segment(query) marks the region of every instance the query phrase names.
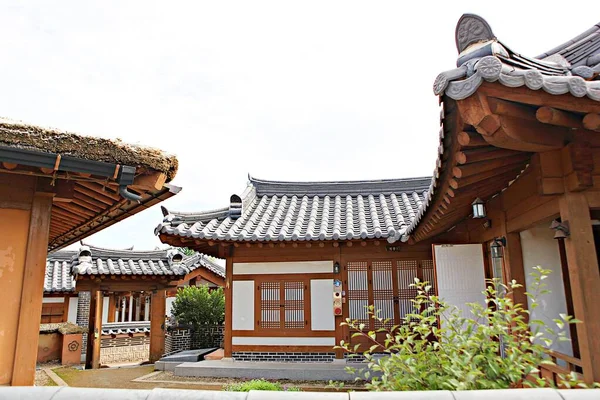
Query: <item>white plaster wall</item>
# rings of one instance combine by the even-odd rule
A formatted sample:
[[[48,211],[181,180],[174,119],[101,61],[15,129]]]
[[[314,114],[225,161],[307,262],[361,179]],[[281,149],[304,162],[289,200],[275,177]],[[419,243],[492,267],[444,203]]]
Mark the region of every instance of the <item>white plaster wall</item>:
[[[109,302],[109,296],[108,298],[107,296],[103,298],[102,321],[102,324],[106,324],[108,322]]]
[[[236,275],[261,274],[281,274],[304,273],[333,273],[333,261],[306,261],[304,262],[278,262],[256,263],[233,263],[233,274]]]
[[[77,313],[78,301],[78,297],[71,297],[69,298],[68,311],[68,322],[71,322],[75,324],[77,323]]]
[[[43,303],[63,303],[64,301],[64,297],[44,297],[43,299]]]
[[[311,329],[315,331],[335,331],[335,318],[333,310],[333,279],[319,279],[317,280],[311,280]]]
[[[176,297],[167,297],[166,300],[166,315],[170,317],[172,315],[172,311],[174,300],[175,302]]]
[[[548,223],[520,233],[524,267],[526,284],[528,291],[533,283],[533,279],[530,275],[534,267],[539,266],[553,271],[544,281],[551,293],[538,298],[539,305],[535,310],[531,310],[531,302],[528,300],[532,320],[537,319],[543,321],[554,329],[558,329],[552,320],[558,318],[560,313],[567,314],[566,302],[558,242],[553,237],[555,232],[548,228]],[[572,356],[572,342],[561,342],[555,341],[550,348],[556,351]],[[570,337],[568,329],[566,336]]]
[[[261,345],[270,346],[268,345],[277,346],[335,346],[335,337],[232,337],[232,345]]]
[[[254,294],[255,288],[254,281],[234,281],[232,285],[232,330],[254,330]]]
[[[437,281],[438,295],[449,304],[454,305],[462,310],[463,316],[471,318],[473,316],[467,303],[474,303],[478,302],[485,305],[485,295],[482,293],[485,289],[484,262],[482,248],[481,244],[469,244],[467,245],[438,245],[434,246]]]

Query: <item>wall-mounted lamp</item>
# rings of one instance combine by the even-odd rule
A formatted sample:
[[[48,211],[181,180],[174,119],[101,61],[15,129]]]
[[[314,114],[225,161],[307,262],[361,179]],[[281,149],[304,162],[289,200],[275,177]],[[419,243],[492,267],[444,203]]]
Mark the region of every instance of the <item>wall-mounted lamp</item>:
[[[340,264],[337,262],[335,262],[333,268],[333,272],[336,274],[340,273]]]
[[[550,226],[550,229],[555,230],[554,240],[555,239],[562,239],[566,238],[570,236],[570,232],[569,225],[568,221],[562,222],[557,221],[559,220],[553,220]]]
[[[493,242],[490,247],[491,257],[495,259],[499,259],[503,258],[503,249],[506,245],[506,241],[505,237],[502,237],[498,238],[494,238]]]
[[[473,214],[473,218],[485,218],[486,216],[485,204],[480,198],[476,198],[472,204]]]

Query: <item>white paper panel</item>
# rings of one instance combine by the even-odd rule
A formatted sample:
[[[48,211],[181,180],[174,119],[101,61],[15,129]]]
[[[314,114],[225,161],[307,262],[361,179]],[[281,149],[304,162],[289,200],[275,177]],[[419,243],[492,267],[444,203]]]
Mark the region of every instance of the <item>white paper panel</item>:
[[[473,317],[466,303],[473,303],[478,302],[485,305],[485,295],[482,293],[485,289],[485,282],[483,252],[481,244],[468,244],[466,245],[438,245],[434,246],[435,259],[437,278],[438,295],[449,304],[454,305],[461,309],[464,317]]]
[[[234,281],[232,288],[232,330],[254,330],[254,295],[255,285],[254,281]]]
[[[68,312],[68,322],[77,323],[77,313],[78,301],[78,297],[70,297],[68,307],[69,307]]]
[[[335,331],[335,319],[333,311],[333,279],[320,279],[318,280],[311,280],[311,329],[317,331]]]

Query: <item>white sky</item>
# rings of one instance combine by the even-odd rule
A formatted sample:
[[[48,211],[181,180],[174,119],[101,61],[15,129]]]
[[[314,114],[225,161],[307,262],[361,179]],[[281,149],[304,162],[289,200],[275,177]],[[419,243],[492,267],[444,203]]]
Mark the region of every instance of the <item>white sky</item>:
[[[437,73],[455,67],[456,51],[454,40],[455,24],[463,12],[477,13],[487,19],[497,37],[514,50],[533,57],[575,36],[598,22],[600,7],[596,1],[571,7],[536,1],[492,2],[311,1],[80,1],[22,1],[0,0],[0,34],[2,38],[0,115],[25,122],[157,147],[177,155],[181,165],[174,184],[184,187],[180,194],[162,204],[173,210],[198,211],[227,206],[230,194],[244,191],[248,173],[266,180],[342,180],[399,178],[431,175],[434,166],[439,130],[439,103],[431,88]],[[161,244],[152,231],[162,218],[158,205],[86,239],[90,243],[107,247],[147,249]]]

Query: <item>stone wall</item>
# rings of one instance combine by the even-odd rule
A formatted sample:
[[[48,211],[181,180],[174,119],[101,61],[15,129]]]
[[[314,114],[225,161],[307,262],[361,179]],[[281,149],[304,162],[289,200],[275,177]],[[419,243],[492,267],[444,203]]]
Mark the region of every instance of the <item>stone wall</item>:
[[[134,335],[125,335],[103,336],[101,340],[100,364],[109,364],[135,362],[145,361],[149,359],[149,353],[150,339],[148,335],[144,334],[138,334]]]
[[[211,325],[202,328],[197,331],[192,333],[191,329],[182,327],[171,328],[167,330],[165,342],[165,351],[167,354],[179,351],[215,347],[223,347],[224,328],[223,325]]]
[[[82,327],[88,327],[89,315],[90,304],[91,296],[89,291],[84,292],[79,292],[78,295],[77,316],[76,320],[76,324]],[[82,340],[82,354],[86,354],[87,342],[87,334],[84,334]]]

